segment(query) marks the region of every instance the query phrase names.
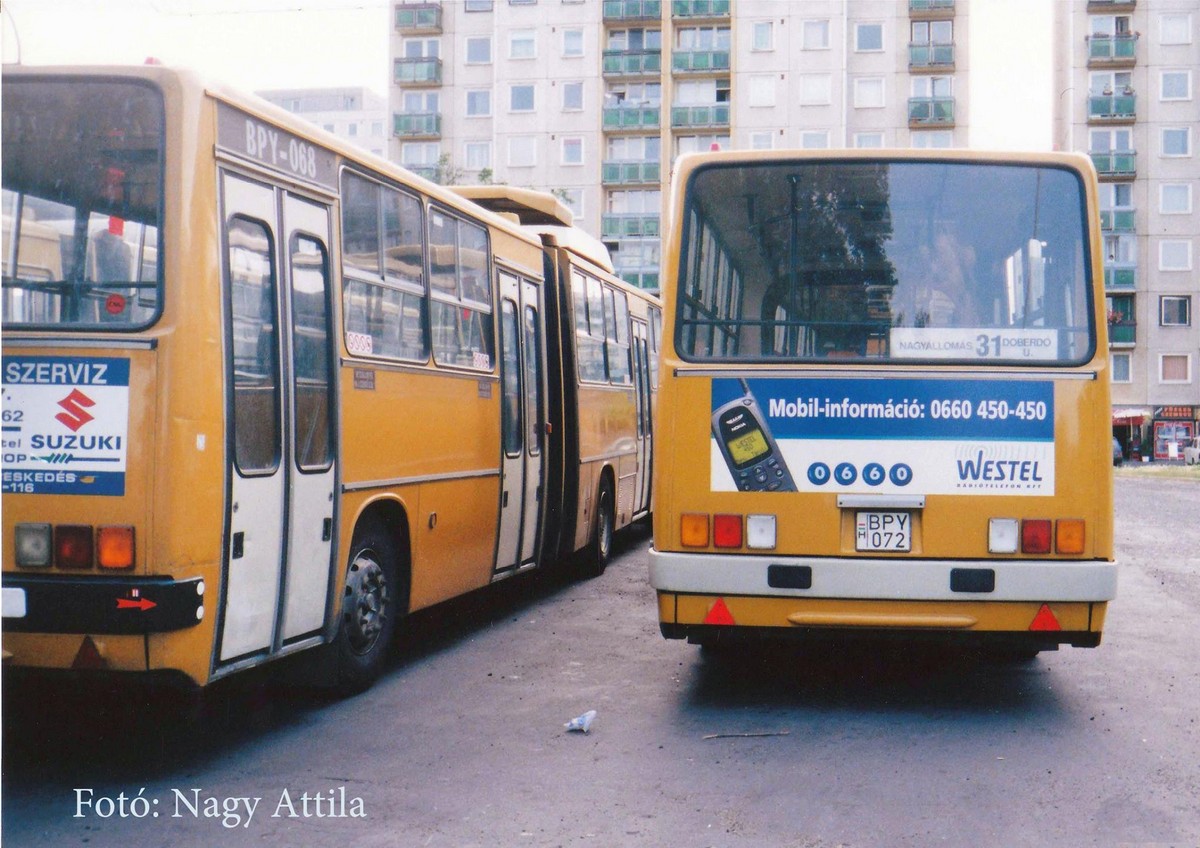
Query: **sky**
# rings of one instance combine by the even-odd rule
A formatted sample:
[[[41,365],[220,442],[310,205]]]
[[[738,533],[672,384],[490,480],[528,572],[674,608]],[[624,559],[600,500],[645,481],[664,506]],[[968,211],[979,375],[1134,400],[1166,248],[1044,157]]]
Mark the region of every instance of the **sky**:
[[[362,86],[384,95],[389,82],[387,53],[390,27],[389,0],[3,0],[3,62],[19,59],[27,64],[81,63],[140,64],[151,56],[166,64],[187,66],[246,90],[332,86]],[[1062,0],[970,0],[970,146],[997,149],[1050,149],[1050,53],[1053,4]],[[738,0],[747,6],[754,0]]]

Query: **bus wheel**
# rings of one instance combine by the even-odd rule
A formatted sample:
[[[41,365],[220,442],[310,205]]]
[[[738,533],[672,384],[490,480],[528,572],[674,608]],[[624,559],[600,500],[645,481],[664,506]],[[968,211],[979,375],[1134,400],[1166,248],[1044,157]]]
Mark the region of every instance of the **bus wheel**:
[[[371,525],[359,534],[353,543],[344,586],[337,646],[338,671],[337,684],[339,690],[349,695],[363,691],[376,680],[383,668],[395,631],[398,600],[394,543],[379,525]]]
[[[606,478],[601,485],[597,499],[595,533],[587,551],[585,562],[585,572],[588,577],[600,576],[605,570],[611,555],[614,526],[614,498],[611,484]]]

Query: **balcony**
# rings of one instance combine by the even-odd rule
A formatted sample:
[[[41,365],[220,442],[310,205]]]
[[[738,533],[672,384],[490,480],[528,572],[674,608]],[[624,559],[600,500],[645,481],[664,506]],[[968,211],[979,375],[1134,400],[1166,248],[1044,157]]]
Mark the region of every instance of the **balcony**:
[[[908,99],[908,116],[910,128],[930,128],[951,127],[955,126],[954,108],[955,102],[953,97],[914,97]]]
[[[659,214],[639,213],[612,213],[602,215],[602,238],[613,239],[625,237],[660,237],[660,218]]]
[[[679,73],[701,73],[717,71],[728,71],[730,67],[730,50],[673,51],[672,55],[672,70]]]
[[[955,14],[955,0],[909,0],[908,6],[910,17],[919,20],[941,19],[952,18]]]
[[[661,50],[607,50],[603,52],[602,63],[603,75],[608,76],[658,76],[661,72]]]
[[[1089,95],[1088,102],[1088,122],[1093,124],[1100,123],[1110,123],[1115,124],[1132,123],[1136,121],[1136,95],[1131,91],[1118,95],[1109,94]]]
[[[441,85],[442,79],[442,60],[438,58],[397,58],[394,64],[394,80],[396,84],[410,86],[434,86]]]
[[[602,13],[604,22],[621,22],[656,21],[661,19],[662,11],[662,0],[604,0]]]
[[[442,33],[442,5],[439,1],[425,3],[405,3],[395,6],[395,28],[405,34],[428,33]]]
[[[639,130],[658,129],[661,124],[661,107],[657,105],[651,106],[624,106],[606,107],[602,110],[603,131],[608,132],[627,130]]]
[[[672,18],[702,18],[706,19],[719,18],[729,18],[731,10],[731,0],[672,0],[671,9]]]
[[[634,185],[657,184],[661,183],[661,164],[656,161],[609,160],[602,163],[602,183],[606,185]]]
[[[676,128],[727,128],[730,124],[730,104],[726,103],[692,106],[672,106],[671,111],[671,127]]]
[[[955,52],[953,44],[910,43],[908,47],[909,53],[909,69],[913,72],[929,71],[934,72],[953,71],[955,63]]]
[[[394,135],[405,138],[439,138],[441,134],[441,113],[403,113],[394,115]]]
[[[1135,231],[1135,209],[1100,210],[1101,229],[1108,232],[1131,233]]]
[[[1136,274],[1137,266],[1136,262],[1121,262],[1114,260],[1104,262],[1104,285],[1106,290],[1131,291],[1136,289]]]
[[[1111,35],[1087,35],[1088,53],[1088,67],[1128,67],[1136,64],[1136,48],[1138,33]]]
[[[439,167],[436,165],[428,165],[406,164],[401,165],[411,172],[431,181],[436,181],[439,174]]]
[[[1133,347],[1136,343],[1136,321],[1120,321],[1109,324],[1109,338],[1110,346],[1115,347]]]
[[[1136,151],[1093,151],[1089,154],[1101,180],[1124,179],[1130,179],[1136,176]]]
[[[660,288],[660,275],[658,269],[649,270],[617,269],[617,277],[638,288],[654,292],[658,292]]]

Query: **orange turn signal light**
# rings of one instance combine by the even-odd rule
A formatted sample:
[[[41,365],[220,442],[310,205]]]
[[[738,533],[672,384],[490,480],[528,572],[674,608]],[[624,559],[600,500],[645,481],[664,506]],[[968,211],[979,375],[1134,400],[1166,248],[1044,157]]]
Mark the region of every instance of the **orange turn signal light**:
[[[117,570],[132,568],[135,560],[134,527],[114,525],[99,527],[97,533],[97,555],[98,563],[101,568]]]
[[[709,526],[707,514],[683,513],[681,517],[681,545],[688,547],[707,547],[709,543]]]
[[[1085,546],[1085,521],[1081,519],[1059,519],[1056,523],[1056,552],[1062,554],[1083,554]]]

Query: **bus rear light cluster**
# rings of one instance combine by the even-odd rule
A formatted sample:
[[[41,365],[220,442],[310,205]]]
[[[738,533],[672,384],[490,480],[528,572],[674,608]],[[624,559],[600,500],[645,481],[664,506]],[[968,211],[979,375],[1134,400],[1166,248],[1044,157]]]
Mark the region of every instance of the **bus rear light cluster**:
[[[776,548],[776,516],[769,514],[715,514],[685,513],[681,515],[680,534],[681,544],[686,547],[701,548],[712,546],[723,549],[738,549],[744,547],[754,550],[770,550]]]
[[[1026,554],[1082,554],[1085,548],[1086,528],[1084,519],[1024,519],[994,518],[989,520],[988,546],[989,554],[1008,554],[1020,552]]]
[[[133,527],[121,525],[106,525],[94,528],[89,525],[53,525],[46,523],[25,523],[16,525],[14,535],[17,565],[24,567],[48,567],[52,565],[67,569],[90,569],[97,566],[105,570],[125,570],[133,567],[136,553]]]

